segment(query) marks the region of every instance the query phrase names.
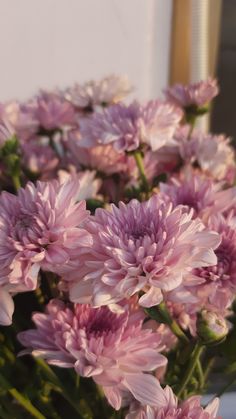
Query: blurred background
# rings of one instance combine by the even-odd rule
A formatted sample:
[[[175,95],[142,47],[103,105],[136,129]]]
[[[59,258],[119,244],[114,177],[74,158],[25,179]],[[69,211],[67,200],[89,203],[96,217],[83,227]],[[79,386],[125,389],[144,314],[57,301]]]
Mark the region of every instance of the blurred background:
[[[77,81],[82,82],[103,77],[109,73],[127,74],[136,89],[133,95],[141,99],[148,99],[160,95],[161,91],[168,83],[197,81],[210,75],[219,78],[221,92],[214,105],[211,124],[214,132],[225,132],[229,135],[236,136],[236,123],[233,99],[236,62],[236,0],[53,0],[0,0],[0,42],[1,60],[0,75],[0,101],[11,99],[26,99],[39,88],[53,88],[57,86],[65,87]],[[210,123],[205,121],[206,127]]]

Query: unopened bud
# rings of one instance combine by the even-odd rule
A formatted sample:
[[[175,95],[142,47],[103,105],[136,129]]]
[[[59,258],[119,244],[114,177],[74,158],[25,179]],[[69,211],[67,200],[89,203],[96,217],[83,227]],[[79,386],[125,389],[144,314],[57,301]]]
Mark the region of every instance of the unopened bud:
[[[227,335],[228,331],[228,326],[226,321],[224,317],[214,312],[210,312],[206,310],[204,310],[198,313],[197,324],[197,334],[202,343],[206,345],[217,344],[221,343]]]

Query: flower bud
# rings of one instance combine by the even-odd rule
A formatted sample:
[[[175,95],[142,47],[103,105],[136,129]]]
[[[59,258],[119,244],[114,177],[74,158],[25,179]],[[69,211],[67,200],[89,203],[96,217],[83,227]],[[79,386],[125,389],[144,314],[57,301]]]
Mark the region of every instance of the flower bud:
[[[202,310],[198,315],[197,322],[197,334],[202,343],[206,345],[217,344],[221,343],[227,335],[228,331],[228,326],[225,318],[218,314],[214,312],[210,312],[206,310]]]

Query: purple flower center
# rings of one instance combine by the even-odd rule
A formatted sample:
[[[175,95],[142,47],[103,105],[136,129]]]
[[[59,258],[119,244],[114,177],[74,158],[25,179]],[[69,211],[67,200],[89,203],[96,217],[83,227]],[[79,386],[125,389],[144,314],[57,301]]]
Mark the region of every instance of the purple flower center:
[[[177,204],[180,205],[185,205],[193,209],[194,209],[195,213],[198,213],[199,211],[199,205],[200,199],[199,201],[199,196],[196,196],[196,194],[192,193],[188,190],[186,191],[182,191],[182,193],[179,193],[177,197]]]
[[[18,242],[22,243],[25,245],[30,244],[34,244],[38,245],[38,238],[42,236],[42,232],[41,229],[37,223],[35,215],[21,212],[17,214],[13,220],[11,229],[10,234],[11,237]]]
[[[34,219],[32,215],[26,214],[20,214],[17,219],[15,226],[15,228],[17,231],[26,230],[34,223]]]
[[[138,225],[136,226],[128,232],[128,235],[135,240],[137,240],[146,236],[146,235],[150,236],[153,232],[151,228],[148,226],[142,225]]]
[[[90,314],[86,321],[84,325],[86,330],[87,335],[103,336],[112,333],[116,332],[121,327],[124,322],[124,316],[122,315],[116,314],[112,312],[106,307],[102,307],[96,310],[91,310]]]
[[[212,281],[225,280],[230,280],[231,268],[232,255],[229,249],[220,246],[215,252],[217,257],[218,261],[217,265],[203,268],[196,269],[195,271],[197,275],[203,278],[208,282]]]

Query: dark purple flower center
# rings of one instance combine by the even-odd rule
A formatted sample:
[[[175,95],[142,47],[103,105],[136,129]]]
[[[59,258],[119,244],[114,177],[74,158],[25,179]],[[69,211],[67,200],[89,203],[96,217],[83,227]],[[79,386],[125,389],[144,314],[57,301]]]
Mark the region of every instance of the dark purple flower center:
[[[129,233],[130,238],[134,238],[132,239],[137,240],[146,236],[146,235],[150,235],[149,236],[152,234],[152,231],[150,227],[143,225],[137,225],[139,226],[135,226],[135,228],[130,230]]]
[[[15,219],[12,224],[12,228],[11,235],[13,239],[20,242],[25,244],[30,243],[32,244],[37,242],[38,239],[41,235],[40,229],[35,219],[35,215],[33,215],[25,213],[19,213],[15,218]]]
[[[201,277],[205,279],[207,282],[214,281],[222,280],[226,280],[230,279],[231,267],[232,255],[229,249],[223,248],[221,246],[215,251],[218,261],[217,265],[203,268],[199,268],[195,270],[196,274]]]
[[[117,331],[121,326],[124,321],[124,317],[121,315],[116,314],[110,311],[109,309],[105,308],[101,308],[96,311],[91,312],[91,315],[86,326],[85,325],[87,334],[92,335],[100,336],[109,334],[111,332],[113,333]]]
[[[199,209],[199,198],[189,191],[186,192],[188,193],[183,194],[179,194],[179,196],[177,196],[177,204],[180,205],[185,205],[195,210],[196,213],[198,213]]]
[[[17,219],[15,226],[16,231],[27,230],[34,222],[33,216],[28,214],[20,214]]]

